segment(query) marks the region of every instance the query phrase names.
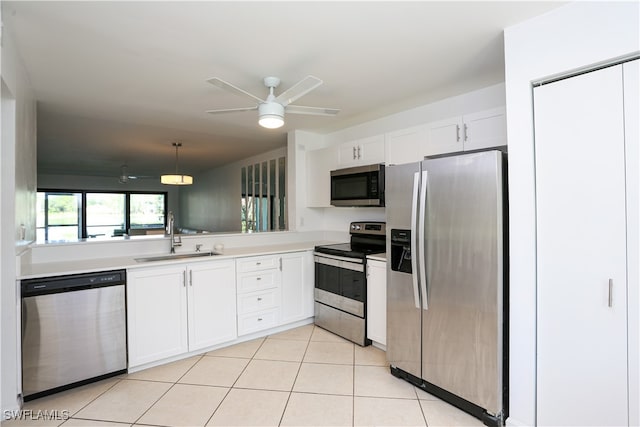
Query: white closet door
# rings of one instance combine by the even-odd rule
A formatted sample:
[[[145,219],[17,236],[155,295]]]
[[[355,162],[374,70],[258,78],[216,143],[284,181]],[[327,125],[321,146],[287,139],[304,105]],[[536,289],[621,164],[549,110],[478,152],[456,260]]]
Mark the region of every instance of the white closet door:
[[[636,426],[640,425],[640,315],[639,311],[640,299],[640,155],[640,60],[635,60],[624,64],[623,69],[625,124],[626,178],[627,210],[627,247],[629,327],[628,335],[629,339],[629,400],[630,406],[629,425]]]
[[[626,233],[625,222],[625,170],[622,66],[615,66],[544,85],[534,89],[537,234],[537,425],[587,426],[592,425],[628,425],[627,370]]]

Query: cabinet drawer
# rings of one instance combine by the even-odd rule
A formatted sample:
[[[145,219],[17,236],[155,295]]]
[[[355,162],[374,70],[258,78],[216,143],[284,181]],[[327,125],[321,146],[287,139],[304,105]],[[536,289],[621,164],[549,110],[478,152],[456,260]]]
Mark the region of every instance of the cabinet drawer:
[[[237,293],[242,293],[274,288],[279,286],[279,270],[269,270],[271,271],[258,272],[251,274],[243,274],[238,276],[238,282]]]
[[[238,336],[266,329],[277,326],[278,314],[278,308],[273,308],[275,309],[266,310],[256,313],[241,315],[238,316]]]
[[[271,269],[277,269],[279,266],[279,256],[264,256],[260,257],[241,258],[237,260],[237,273],[250,272]]]
[[[267,309],[276,308],[279,304],[280,294],[278,289],[269,289],[271,290],[254,292],[237,295],[237,302],[238,314],[241,315],[261,311]]]

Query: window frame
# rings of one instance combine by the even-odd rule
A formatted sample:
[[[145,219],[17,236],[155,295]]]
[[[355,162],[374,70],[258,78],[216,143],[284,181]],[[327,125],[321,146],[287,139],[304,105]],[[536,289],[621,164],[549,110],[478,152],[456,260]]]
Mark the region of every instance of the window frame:
[[[78,239],[89,239],[87,231],[87,193],[95,194],[97,193],[114,194],[121,194],[125,195],[125,233],[128,233],[131,227],[130,199],[132,194],[157,195],[162,195],[164,199],[164,219],[163,221],[166,227],[168,214],[168,191],[149,191],[129,190],[125,191],[103,190],[79,190],[52,188],[38,188],[36,193],[45,193],[44,220],[44,231],[45,240],[48,240],[48,231],[49,223],[48,221],[49,213],[47,209],[48,205],[47,201],[48,199],[47,194],[80,194],[81,198],[81,203],[79,219],[80,223],[76,225],[79,231]]]

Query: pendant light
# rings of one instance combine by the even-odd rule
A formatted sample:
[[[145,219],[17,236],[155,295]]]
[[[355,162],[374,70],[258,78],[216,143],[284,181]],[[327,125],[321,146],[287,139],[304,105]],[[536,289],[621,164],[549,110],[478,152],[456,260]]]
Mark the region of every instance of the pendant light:
[[[178,173],[178,148],[182,146],[182,143],[176,142],[172,144],[175,148],[176,152],[176,159],[175,174],[166,174],[161,176],[161,183],[168,185],[189,185],[193,184],[193,177],[189,175],[183,175]]]

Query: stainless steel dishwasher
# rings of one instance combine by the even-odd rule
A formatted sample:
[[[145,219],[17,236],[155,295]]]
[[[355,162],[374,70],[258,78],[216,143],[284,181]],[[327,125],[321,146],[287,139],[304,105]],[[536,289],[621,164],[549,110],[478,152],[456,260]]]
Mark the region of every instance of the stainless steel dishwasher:
[[[21,281],[22,317],[22,381],[23,397],[25,401],[125,372],[127,367],[125,290],[126,274],[124,270],[25,280]]]

